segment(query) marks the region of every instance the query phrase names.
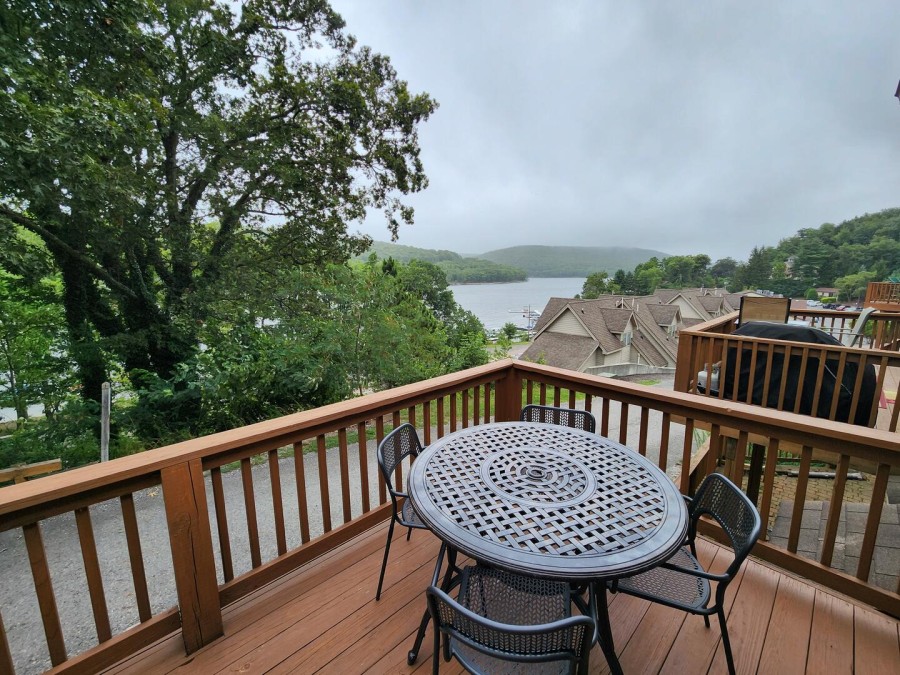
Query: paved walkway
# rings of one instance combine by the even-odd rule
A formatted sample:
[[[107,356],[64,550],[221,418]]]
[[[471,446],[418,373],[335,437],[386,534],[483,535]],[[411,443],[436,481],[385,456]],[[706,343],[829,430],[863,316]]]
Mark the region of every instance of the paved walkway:
[[[900,504],[885,503],[878,532],[869,582],[891,591],[896,591],[900,566]],[[841,510],[832,563],[831,567],[856,575],[869,509],[869,503],[845,502]],[[804,557],[817,560],[821,557],[821,553],[830,505],[830,501],[805,501],[797,552]],[[780,503],[770,534],[770,540],[774,545],[787,548],[794,501],[785,500]]]

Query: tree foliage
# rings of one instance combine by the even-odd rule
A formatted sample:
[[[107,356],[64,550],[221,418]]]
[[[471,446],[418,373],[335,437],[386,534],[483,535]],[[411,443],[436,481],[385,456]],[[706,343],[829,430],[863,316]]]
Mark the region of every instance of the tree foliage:
[[[0,162],[0,219],[24,227],[42,238],[60,273],[71,354],[77,364],[85,397],[95,398],[112,365],[107,355],[114,354],[140,390],[148,390],[155,377],[171,381],[198,355],[201,327],[210,320],[229,256],[254,242],[272,266],[338,263],[366,248],[368,241],[348,234],[347,223],[362,218],[370,207],[383,210],[393,234],[401,222],[412,222],[413,212],[396,195],[419,191],[427,182],[419,156],[417,128],[437,107],[426,94],[412,94],[385,57],[359,46],[324,0],[248,0],[240,5],[210,0],[108,3],[13,0],[0,9]]]

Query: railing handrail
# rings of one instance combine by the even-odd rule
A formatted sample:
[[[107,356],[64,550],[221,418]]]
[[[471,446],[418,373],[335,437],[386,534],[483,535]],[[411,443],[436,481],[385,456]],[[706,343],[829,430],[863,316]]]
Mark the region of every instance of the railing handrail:
[[[642,400],[652,400],[658,409],[677,415],[695,418],[705,418],[712,423],[727,427],[737,421],[752,426],[748,431],[768,435],[776,435],[787,440],[845,454],[848,446],[854,447],[854,456],[893,465],[900,465],[900,447],[897,442],[896,434],[886,431],[818,418],[736,402],[674,391],[646,387],[638,384],[573,372],[544,365],[516,361],[513,368],[526,372],[540,373],[550,380],[556,380],[562,385],[599,396],[615,392],[617,400],[635,404]]]
[[[391,389],[217,433],[195,438],[102,463],[77,468],[25,483],[0,488],[0,532],[4,529],[4,515],[46,502],[63,499],[92,490],[130,481],[194,459],[205,459],[237,449],[252,446],[277,447],[288,444],[300,438],[315,436],[320,430],[338,423],[352,425],[354,418],[370,418],[378,415],[379,411],[392,412],[400,401],[407,407],[413,400],[433,398],[443,391],[455,391],[461,385],[496,379],[496,374],[508,369],[513,360],[507,359],[463,371]]]

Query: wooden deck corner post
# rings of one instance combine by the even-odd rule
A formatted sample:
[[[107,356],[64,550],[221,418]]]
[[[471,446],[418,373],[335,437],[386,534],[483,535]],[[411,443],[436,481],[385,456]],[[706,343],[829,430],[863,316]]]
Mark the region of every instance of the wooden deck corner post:
[[[182,636],[188,655],[224,634],[217,582],[201,460],[196,460],[164,468],[161,473],[166,513],[172,554],[175,579],[182,624]]]
[[[693,361],[694,344],[694,337],[685,331],[681,331],[678,341],[676,367],[673,385],[673,391],[688,393],[691,380],[691,378],[696,376],[690,372]]]
[[[522,377],[515,365],[511,364],[504,378],[497,380],[495,400],[495,421],[514,421],[519,419],[522,406]]]

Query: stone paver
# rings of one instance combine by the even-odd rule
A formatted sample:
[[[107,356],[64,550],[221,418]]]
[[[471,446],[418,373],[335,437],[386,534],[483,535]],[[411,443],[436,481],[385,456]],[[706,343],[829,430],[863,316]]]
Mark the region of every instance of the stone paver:
[[[896,590],[900,568],[900,505],[885,503],[878,531],[869,579],[870,583],[892,591]],[[842,507],[836,535],[831,567],[856,575],[869,509],[869,503],[845,502]],[[802,556],[816,560],[820,559],[830,505],[828,501],[807,501],[804,506],[797,551]],[[794,504],[793,500],[782,500],[776,508],[775,516],[769,529],[769,542],[787,549]]]

